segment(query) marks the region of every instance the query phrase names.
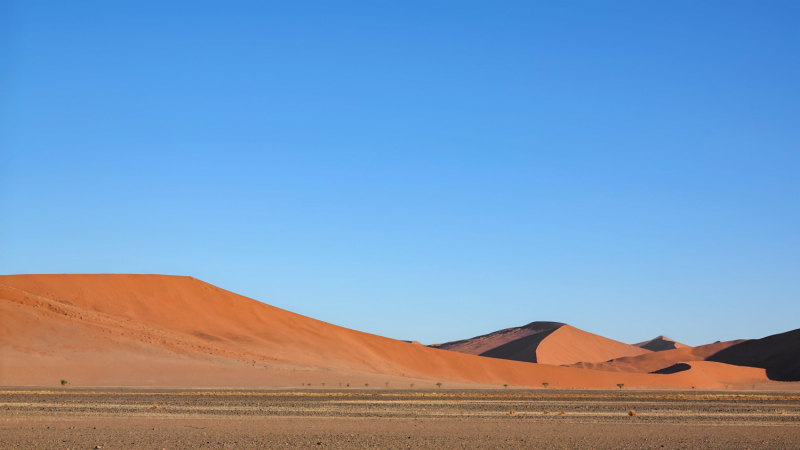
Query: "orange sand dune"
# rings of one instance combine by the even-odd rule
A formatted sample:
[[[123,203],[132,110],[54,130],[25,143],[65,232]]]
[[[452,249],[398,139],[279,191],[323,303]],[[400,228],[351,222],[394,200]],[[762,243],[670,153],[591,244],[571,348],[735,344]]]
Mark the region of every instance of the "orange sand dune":
[[[650,373],[681,363],[696,361],[702,361],[722,350],[743,341],[735,341],[723,342],[695,347],[685,347],[649,353],[636,356],[618,358],[601,363],[581,363],[570,365],[573,367],[605,371],[639,373]]]
[[[429,348],[335,326],[257,302],[192,278],[154,275],[22,275],[0,277],[0,385],[54,385],[64,378],[74,385],[99,386],[119,385],[154,386],[263,387],[300,386],[303,382],[337,387],[339,382],[356,386],[388,382],[393,386],[441,381],[447,385],[490,385],[539,386],[546,381],[553,387],[586,388],[614,388],[619,382],[628,387],[657,388],[687,388],[691,385],[707,388],[722,388],[729,380],[747,379],[747,383],[768,383],[763,370],[721,365],[713,370],[692,370],[666,375],[596,371],[494,359]],[[567,328],[565,339],[581,334]]]
[[[582,362],[601,362],[620,357],[650,353],[649,350],[627,344],[584,331],[563,323],[553,322],[534,322],[522,327],[509,328],[474,338],[442,344],[433,345],[432,347],[501,359],[557,365],[566,365]]]
[[[662,335],[660,335],[653,339],[635,344],[634,345],[641,348],[656,352],[661,351],[670,350],[678,348],[684,348],[689,346],[675,341],[668,338]]]

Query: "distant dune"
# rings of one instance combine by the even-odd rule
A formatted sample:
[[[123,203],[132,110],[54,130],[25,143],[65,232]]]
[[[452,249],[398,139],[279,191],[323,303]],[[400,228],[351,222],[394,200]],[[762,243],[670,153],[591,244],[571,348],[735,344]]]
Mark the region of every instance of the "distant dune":
[[[432,348],[346,329],[276,308],[189,277],[150,275],[21,275],[0,277],[0,385],[53,386],[63,379],[76,386],[274,387],[322,386],[326,382],[327,387],[375,385],[433,387],[437,381],[449,386],[541,386],[544,382],[555,388],[616,388],[616,384],[642,388],[687,388],[693,385],[714,390],[735,382],[744,385],[769,384],[764,370],[709,362],[691,363],[690,369],[667,375],[590,370],[489,358]],[[562,325],[549,335],[553,342],[540,345],[542,359],[559,363],[589,356],[593,358],[606,357],[600,354],[616,347],[603,338]]]
[[[578,363],[570,366],[581,368],[596,370],[637,373],[650,373],[665,369],[676,364],[697,361],[704,361],[709,357],[733,345],[743,342],[743,340],[723,342],[695,347],[685,347],[648,353],[636,356],[618,358],[600,363]]]
[[[554,365],[567,365],[582,362],[600,362],[620,357],[650,353],[649,350],[616,341],[593,334],[559,322],[534,322],[524,326],[506,329],[469,339],[434,345],[433,347],[494,358]]]
[[[635,344],[634,345],[638,347],[643,348],[655,352],[670,350],[678,348],[685,348],[690,346],[679,343],[664,336],[661,335],[653,339]]]

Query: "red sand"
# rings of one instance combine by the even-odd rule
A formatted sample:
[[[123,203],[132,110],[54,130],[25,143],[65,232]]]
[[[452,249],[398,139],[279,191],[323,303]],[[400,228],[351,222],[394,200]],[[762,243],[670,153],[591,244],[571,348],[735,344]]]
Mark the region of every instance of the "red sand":
[[[650,351],[584,331],[565,324],[543,340],[537,349],[538,362],[543,364],[566,365],[582,362],[598,362],[626,356],[641,355],[650,353]]]
[[[649,353],[637,356],[617,358],[603,363],[580,363],[572,365],[572,367],[606,371],[638,373],[648,373],[669,367],[675,364],[696,361],[702,361],[722,350],[743,341],[739,340],[711,344],[695,347],[686,347]]]
[[[501,360],[429,348],[339,327],[260,303],[189,277],[149,275],[22,275],[0,277],[0,385],[53,385],[66,378],[74,385],[97,386],[277,387],[326,382],[330,388],[342,383],[389,382],[395,386],[420,380],[441,381],[449,386],[470,384],[485,385],[539,386],[545,381],[552,387],[615,388],[619,382],[628,387],[669,388],[721,388],[728,384],[769,384],[764,370],[713,363],[693,363],[689,371],[666,375],[598,371]],[[562,341],[586,336],[579,329],[565,328]],[[558,345],[546,347],[548,358],[574,359],[573,355],[557,356]]]

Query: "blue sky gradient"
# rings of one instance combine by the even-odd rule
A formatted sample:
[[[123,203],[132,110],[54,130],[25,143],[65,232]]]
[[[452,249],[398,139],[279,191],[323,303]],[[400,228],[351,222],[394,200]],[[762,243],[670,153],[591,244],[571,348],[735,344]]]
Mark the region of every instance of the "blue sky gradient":
[[[738,338],[755,338],[800,327],[800,13],[799,2],[413,2],[48,2],[26,1],[0,5],[0,100],[0,273],[158,273],[188,275],[301,314],[375,334],[432,343],[464,338],[536,320],[556,320],[621,341],[636,342],[662,334],[691,345]]]

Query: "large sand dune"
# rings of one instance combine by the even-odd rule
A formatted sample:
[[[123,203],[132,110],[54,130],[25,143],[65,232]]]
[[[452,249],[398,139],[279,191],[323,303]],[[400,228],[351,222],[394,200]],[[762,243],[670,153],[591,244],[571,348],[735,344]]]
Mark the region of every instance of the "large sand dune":
[[[393,386],[441,381],[447,386],[468,385],[491,385],[540,386],[545,382],[554,387],[614,388],[619,382],[628,387],[673,388],[701,387],[718,389],[733,381],[744,384],[768,383],[764,370],[709,362],[675,374],[661,375],[599,371],[495,359],[435,349],[347,329],[278,309],[189,277],[149,275],[21,275],[0,277],[0,385],[54,385],[64,378],[74,385],[253,387],[272,387],[348,383],[355,385],[389,382]],[[583,336],[569,326],[566,337]]]
[[[715,361],[734,365],[754,367],[765,369],[769,379],[780,381],[800,381],[800,328],[792,331],[766,337],[761,339],[745,341],[729,347],[709,357],[708,361]]]
[[[431,347],[501,359],[557,365],[568,365],[580,362],[595,363],[621,357],[650,353],[650,350],[627,344],[584,331],[563,323],[553,322],[534,322],[524,326],[506,329],[469,339],[441,344],[437,344]]]

